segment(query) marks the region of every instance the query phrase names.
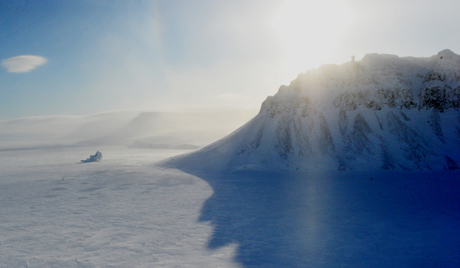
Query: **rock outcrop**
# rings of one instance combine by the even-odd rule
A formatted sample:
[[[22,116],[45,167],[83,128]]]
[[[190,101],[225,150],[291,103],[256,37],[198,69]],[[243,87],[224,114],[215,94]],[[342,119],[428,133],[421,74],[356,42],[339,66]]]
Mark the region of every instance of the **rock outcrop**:
[[[264,101],[258,115],[242,127],[223,139],[196,152],[170,160],[169,164],[179,165],[197,165],[213,168],[234,170],[247,168],[260,169],[292,169],[373,170],[457,170],[460,162],[460,57],[448,49],[428,58],[402,58],[392,55],[368,54],[360,61],[354,61],[338,65],[327,65],[301,74],[288,86],[281,86],[278,92]]]

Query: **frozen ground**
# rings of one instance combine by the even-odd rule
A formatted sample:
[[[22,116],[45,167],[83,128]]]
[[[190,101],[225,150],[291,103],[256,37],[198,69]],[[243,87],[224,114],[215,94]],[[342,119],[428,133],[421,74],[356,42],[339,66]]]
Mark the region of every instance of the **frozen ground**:
[[[289,172],[281,173],[243,169],[230,173],[192,168],[166,169],[152,163],[186,151],[149,149],[56,147],[47,149],[0,151],[0,267],[459,267],[460,250],[460,172],[387,172],[378,174],[359,172]],[[79,161],[95,153],[96,148],[103,153],[103,162],[79,164]]]
[[[103,162],[79,164],[80,160],[96,152],[94,148],[56,148],[48,149],[0,151],[0,267],[238,267],[231,261],[234,251],[234,245],[217,251],[206,250],[207,240],[213,231],[209,223],[197,221],[203,204],[212,194],[212,190],[206,182],[194,176],[178,171],[155,168],[151,164],[160,159],[184,152],[176,150],[151,150],[116,148],[98,148],[103,154]]]
[[[209,221],[214,227],[214,232],[208,243],[208,249],[217,249],[234,243],[238,245],[234,261],[246,267],[429,267],[460,267],[460,188],[459,173],[430,173],[388,172],[379,174],[358,172],[303,173],[274,173],[255,171],[239,171],[232,174],[198,173],[191,172],[211,184],[214,193],[204,204],[200,217],[200,221]]]

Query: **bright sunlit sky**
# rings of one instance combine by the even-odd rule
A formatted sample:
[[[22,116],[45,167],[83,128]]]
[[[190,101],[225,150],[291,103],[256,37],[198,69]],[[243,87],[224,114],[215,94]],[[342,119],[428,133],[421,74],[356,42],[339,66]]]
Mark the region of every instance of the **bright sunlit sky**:
[[[120,109],[169,110],[188,107],[258,108],[267,95],[274,95],[281,84],[288,84],[300,73],[324,64],[339,64],[349,61],[353,54],[358,60],[368,53],[385,53],[403,56],[429,57],[446,48],[460,54],[459,15],[460,1],[420,0],[389,0],[383,1],[361,0],[320,0],[311,1],[289,0],[205,0],[187,1],[171,0],[147,1],[87,0],[69,1],[53,0],[45,1],[1,0],[0,8],[0,120],[28,116],[68,114],[81,115]]]

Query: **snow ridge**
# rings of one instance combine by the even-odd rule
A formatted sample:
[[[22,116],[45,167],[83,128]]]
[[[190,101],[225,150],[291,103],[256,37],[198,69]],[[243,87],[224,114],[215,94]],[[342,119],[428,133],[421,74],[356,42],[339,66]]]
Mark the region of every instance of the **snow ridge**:
[[[322,169],[345,170],[456,170],[460,161],[459,147],[460,143],[460,56],[449,50],[444,50],[429,58],[398,57],[394,55],[368,54],[360,61],[353,61],[339,65],[325,65],[301,74],[288,86],[282,86],[274,96],[269,96],[262,104],[259,114],[242,127],[223,139],[196,152],[170,161],[172,165],[197,165],[229,170],[248,169],[279,169],[302,170]]]

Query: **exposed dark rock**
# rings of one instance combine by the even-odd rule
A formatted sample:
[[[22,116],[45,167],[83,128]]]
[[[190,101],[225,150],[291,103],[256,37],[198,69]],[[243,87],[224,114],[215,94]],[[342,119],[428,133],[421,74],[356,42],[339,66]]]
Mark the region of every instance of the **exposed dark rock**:
[[[446,165],[445,164],[444,169],[449,171],[458,170],[459,168],[455,161],[449,157],[450,156],[445,155]]]

